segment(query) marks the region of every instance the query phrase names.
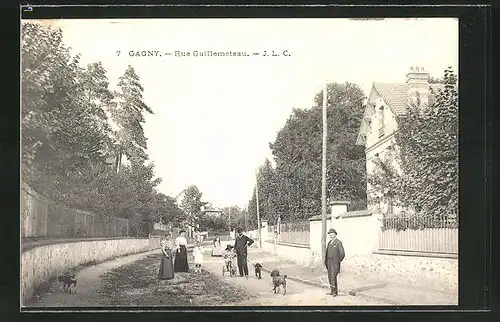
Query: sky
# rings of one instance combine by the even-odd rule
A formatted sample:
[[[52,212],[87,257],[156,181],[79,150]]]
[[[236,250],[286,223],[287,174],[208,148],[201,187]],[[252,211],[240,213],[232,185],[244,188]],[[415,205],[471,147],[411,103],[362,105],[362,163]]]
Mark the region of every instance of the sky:
[[[219,207],[234,205],[245,206],[250,199],[254,188],[256,170],[267,158],[272,159],[269,143],[275,140],[277,132],[283,127],[293,108],[309,108],[316,93],[320,91],[326,82],[350,82],[358,84],[368,96],[372,82],[403,82],[411,66],[422,66],[434,77],[441,77],[446,66],[458,67],[458,20],[449,18],[416,19],[389,19],[382,21],[356,21],[344,19],[206,19],[62,20],[46,20],[42,23],[63,29],[63,42],[72,48],[72,52],[81,54],[83,64],[101,61],[113,87],[128,65],[134,66],[144,88],[144,101],[154,110],[154,115],[146,115],[145,131],[150,159],[155,163],[156,176],[163,178],[158,190],[174,197],[190,184],[196,185],[203,194],[203,199]],[[194,51],[237,51],[250,53],[250,57],[192,57]],[[129,56],[130,51],[157,51],[161,56]],[[252,56],[253,52],[265,51],[282,54],[286,49],[289,56]],[[192,53],[190,57],[164,54],[175,51]]]

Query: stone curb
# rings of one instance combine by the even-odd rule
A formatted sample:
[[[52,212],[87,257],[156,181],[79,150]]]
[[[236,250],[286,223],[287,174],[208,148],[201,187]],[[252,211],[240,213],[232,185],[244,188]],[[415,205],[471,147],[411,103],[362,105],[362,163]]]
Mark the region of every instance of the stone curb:
[[[379,297],[376,297],[363,294],[361,291],[369,290],[373,289],[382,288],[386,286],[386,284],[379,284],[377,285],[372,285],[354,289],[350,290],[346,292],[339,292],[339,294],[352,296],[383,302],[387,304],[396,305],[400,305],[401,303],[391,300]],[[312,286],[325,289],[329,289],[328,286],[315,282],[296,277],[287,275],[287,279],[300,283]],[[263,271],[270,273],[272,270],[264,266],[262,268]],[[249,264],[253,264],[253,261],[247,260]]]

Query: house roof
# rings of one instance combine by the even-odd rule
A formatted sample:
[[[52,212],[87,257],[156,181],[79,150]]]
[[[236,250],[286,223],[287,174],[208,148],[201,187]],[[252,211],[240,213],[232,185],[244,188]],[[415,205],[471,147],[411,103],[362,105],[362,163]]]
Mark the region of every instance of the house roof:
[[[356,143],[362,145],[365,141],[361,138],[368,130],[368,125],[365,118],[370,116],[373,114],[372,107],[370,104],[370,99],[374,93],[378,94],[396,116],[404,115],[406,113],[409,100],[408,93],[410,89],[410,85],[406,83],[388,83],[374,82],[366,105],[365,116],[362,121],[359,132],[358,139]],[[434,96],[432,91],[436,92],[439,89],[443,89],[445,85],[443,84],[429,84],[429,99],[432,100]]]
[[[390,107],[394,114],[399,115],[406,113],[406,108],[408,101],[408,92],[410,88],[409,84],[403,83],[373,83],[373,87],[388,106]]]

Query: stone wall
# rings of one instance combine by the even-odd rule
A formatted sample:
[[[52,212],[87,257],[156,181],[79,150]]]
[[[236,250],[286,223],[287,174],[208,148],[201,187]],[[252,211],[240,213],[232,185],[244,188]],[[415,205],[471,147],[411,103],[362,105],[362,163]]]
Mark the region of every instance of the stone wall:
[[[94,262],[102,262],[120,256],[148,251],[159,247],[159,238],[143,239],[129,239],[96,240],[62,243],[40,246],[22,252],[21,257],[21,289],[22,303],[33,296],[36,288],[49,279],[58,275],[67,269]]]
[[[458,297],[458,259],[454,258],[441,258],[417,256],[385,255],[380,254],[362,255],[352,255],[346,254],[346,257],[342,263],[342,270],[341,274],[346,274],[360,280],[364,280],[384,282],[409,286],[421,289],[429,289],[451,294],[456,294]]]
[[[383,283],[410,285],[415,288],[432,289],[450,294],[458,294],[458,258],[441,258],[436,255],[413,253],[394,252],[393,254],[383,254],[377,253],[381,223],[379,215],[369,210],[358,211],[346,212],[337,216],[329,216],[327,222],[327,232],[331,227],[336,230],[345,250],[346,256],[342,264],[342,273],[359,280],[376,281]],[[311,260],[317,265],[323,263],[320,257],[321,251],[321,220],[313,217],[310,223],[310,250]],[[294,262],[301,263],[305,262],[300,254]]]
[[[277,254],[280,259],[297,263],[301,265],[307,266],[311,264],[311,259],[312,257],[310,248],[307,246],[290,244],[288,243],[282,243],[280,242],[276,244],[276,249],[274,242],[267,241],[262,243],[262,248],[266,251],[272,254]]]

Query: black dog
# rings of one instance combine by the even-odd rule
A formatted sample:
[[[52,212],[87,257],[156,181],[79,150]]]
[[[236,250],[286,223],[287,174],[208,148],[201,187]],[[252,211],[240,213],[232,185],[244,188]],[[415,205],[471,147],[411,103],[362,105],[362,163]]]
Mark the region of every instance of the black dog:
[[[283,295],[287,294],[286,293],[286,279],[287,275],[280,276],[280,274],[278,270],[273,270],[270,275],[272,278],[273,286],[274,286],[273,290],[275,294],[278,293],[280,293],[280,287],[282,284],[284,291]]]
[[[63,291],[71,293],[72,289],[76,288],[77,282],[75,274],[69,272],[65,272],[58,277],[58,281],[62,283],[63,285]]]
[[[255,263],[254,266],[255,270],[255,274],[258,279],[261,279],[261,273],[262,265],[259,263]]]

